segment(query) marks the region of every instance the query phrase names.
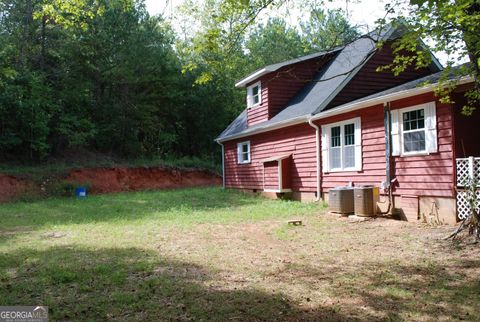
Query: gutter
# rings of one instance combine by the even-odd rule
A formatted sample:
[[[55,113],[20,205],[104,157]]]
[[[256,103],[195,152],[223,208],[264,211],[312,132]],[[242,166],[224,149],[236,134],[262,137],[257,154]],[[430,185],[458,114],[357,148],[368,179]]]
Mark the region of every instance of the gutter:
[[[281,122],[276,123],[270,126],[259,127],[249,131],[215,140],[218,143],[240,138],[277,129],[308,122],[321,119],[368,107],[383,104],[388,101],[393,101],[416,95],[418,95],[433,91],[438,84],[439,83],[435,83],[424,86],[392,93],[355,103],[348,103],[340,107],[313,115],[311,114],[298,117]],[[457,85],[460,85],[473,82],[475,80],[470,76],[459,78]]]
[[[222,186],[224,190],[225,188],[225,161],[224,146],[222,142],[221,144],[218,140],[217,143],[221,146],[222,150]]]
[[[308,122],[309,117],[310,115],[305,115],[298,117],[284,121],[265,126],[260,126],[250,131],[246,131],[239,134],[230,136],[214,140],[221,145],[221,142],[229,141],[235,139],[244,137],[269,131],[286,127],[303,123]]]
[[[355,103],[346,104],[341,107],[319,113],[311,117],[311,120],[318,120],[352,111],[360,109],[393,101],[416,95],[427,93],[432,91],[438,86],[438,82],[433,84],[429,84],[425,86],[401,91],[392,93],[359,102]],[[468,83],[473,82],[473,77],[469,76],[460,78],[457,85],[460,85]]]
[[[321,197],[321,179],[320,174],[321,176],[320,169],[320,161],[321,157],[320,152],[320,130],[318,126],[313,123],[312,118],[311,116],[308,120],[308,124],[315,129],[316,133],[316,169],[317,183],[316,181],[317,187],[317,193],[315,201],[317,202],[320,201]]]

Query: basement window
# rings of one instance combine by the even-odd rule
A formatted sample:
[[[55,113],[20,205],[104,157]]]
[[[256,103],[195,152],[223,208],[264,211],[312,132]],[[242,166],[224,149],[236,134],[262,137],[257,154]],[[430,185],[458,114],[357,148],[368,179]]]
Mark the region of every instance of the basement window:
[[[255,107],[261,104],[261,83],[260,81],[252,85],[247,88],[247,106],[250,107]]]
[[[245,164],[250,163],[251,159],[251,157],[250,152],[251,154],[250,147],[250,141],[244,141],[246,142],[241,142],[237,144],[237,154],[238,164]]]

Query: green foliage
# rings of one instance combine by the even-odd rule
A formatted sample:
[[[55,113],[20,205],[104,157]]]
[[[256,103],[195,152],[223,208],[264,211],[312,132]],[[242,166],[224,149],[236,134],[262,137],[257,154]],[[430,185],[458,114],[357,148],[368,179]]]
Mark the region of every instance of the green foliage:
[[[396,43],[395,52],[396,56],[394,61],[385,68],[393,71],[396,75],[402,72],[409,66],[418,68],[427,66],[432,62],[432,58],[427,49],[445,52],[449,57],[446,68],[437,92],[442,95],[442,101],[450,101],[450,92],[458,82],[451,80],[450,74],[454,73],[457,78],[463,76],[473,76],[475,83],[475,87],[466,93],[467,103],[464,109],[464,114],[471,114],[480,101],[480,3],[476,0],[443,1],[439,0],[411,0],[406,6],[404,1],[395,0],[386,4],[386,10],[394,18],[387,20],[381,18],[378,25],[384,25],[387,21],[395,25],[405,25],[408,31]],[[452,69],[451,67],[466,59],[471,63],[461,68]],[[429,46],[419,47],[419,39],[429,40]]]
[[[272,19],[263,25],[256,20],[260,11],[274,9],[283,4],[267,0],[250,1],[210,0],[199,2],[186,0],[181,10],[182,16],[177,23],[184,28],[177,36],[167,21],[160,16],[152,17],[147,13],[143,0],[44,0],[33,2],[29,0],[5,0],[0,3],[0,159],[33,162],[55,158],[71,150],[84,150],[131,159],[174,159],[195,157],[210,160],[218,159],[219,146],[212,140],[245,108],[245,92],[234,87],[235,81],[263,65],[292,58],[325,48],[327,42],[336,45],[348,39],[325,41],[335,28],[346,27],[354,34],[355,30],[349,27],[341,13],[324,12],[314,7],[309,25],[301,30],[288,26],[283,18]]]
[[[308,21],[300,22],[305,50],[309,52],[329,50],[337,46],[343,45],[352,41],[360,36],[360,34],[357,28],[351,25],[343,11],[339,10],[325,10],[314,5],[310,7],[310,13]]]
[[[42,187],[46,196],[51,197],[71,197],[75,196],[75,192],[76,188],[80,187],[84,187],[87,189],[87,193],[90,189],[91,185],[89,182],[77,182],[62,180],[60,181],[54,180],[50,181],[47,181],[43,183]]]
[[[4,158],[38,160],[72,147],[83,147],[125,156],[152,155],[160,152],[176,153],[176,142],[179,136],[184,135],[179,128],[174,126],[178,101],[185,96],[187,90],[180,79],[180,64],[172,47],[173,34],[168,25],[159,17],[149,17],[142,1],[130,0],[109,0],[87,1],[80,0],[31,2],[27,0],[8,0],[0,4],[0,11],[5,13],[0,20],[0,130],[0,154]]]
[[[248,35],[245,45],[248,52],[247,58],[250,66],[250,71],[263,66],[291,59],[316,52],[330,50],[336,47],[350,42],[358,37],[359,33],[357,29],[349,24],[345,17],[343,12],[339,10],[324,10],[314,5],[307,7],[309,11],[308,19],[299,24],[299,29],[288,25],[284,19],[279,17],[270,18],[265,24],[261,24],[254,26]]]
[[[250,34],[245,46],[249,52],[249,61],[254,69],[267,65],[302,56],[306,54],[303,45],[302,37],[296,29],[288,26],[285,20],[281,18],[270,18],[266,24],[257,26]]]

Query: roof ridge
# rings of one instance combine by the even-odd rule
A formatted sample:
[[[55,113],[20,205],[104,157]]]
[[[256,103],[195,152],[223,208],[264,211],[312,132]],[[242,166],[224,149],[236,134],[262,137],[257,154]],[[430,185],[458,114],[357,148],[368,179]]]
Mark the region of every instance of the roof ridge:
[[[332,48],[302,56],[283,61],[278,62],[273,64],[270,64],[258,69],[242,78],[235,83],[235,87],[242,87],[254,80],[268,73],[276,71],[282,67],[297,63],[322,56],[342,50],[349,45],[363,38],[371,39],[373,41],[377,41],[389,39],[399,27],[396,27],[390,24],[386,24],[385,26],[381,26],[356,38],[349,42],[342,45],[332,47]],[[375,40],[373,39],[375,34],[379,37]]]
[[[329,50],[312,53],[304,56],[298,57],[272,64],[268,65],[258,69],[237,81],[235,84],[236,87],[242,87],[251,82],[268,73],[276,71],[282,67],[291,65],[297,63],[303,62],[311,59],[318,58],[325,55],[337,52],[343,49],[346,46],[338,46]]]

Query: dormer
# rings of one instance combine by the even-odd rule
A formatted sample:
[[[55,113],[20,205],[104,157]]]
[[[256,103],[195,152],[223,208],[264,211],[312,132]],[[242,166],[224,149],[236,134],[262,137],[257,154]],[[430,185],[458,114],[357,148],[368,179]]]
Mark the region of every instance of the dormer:
[[[262,101],[262,92],[261,81],[257,81],[247,87],[247,108],[253,108],[258,107],[261,105]]]
[[[298,92],[303,87],[312,80],[315,74],[328,62],[334,57],[338,50],[334,50],[327,52],[317,53],[287,61],[267,66],[255,72],[236,83],[236,87],[246,87],[247,124],[249,127],[269,120],[279,113]]]

